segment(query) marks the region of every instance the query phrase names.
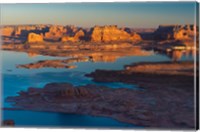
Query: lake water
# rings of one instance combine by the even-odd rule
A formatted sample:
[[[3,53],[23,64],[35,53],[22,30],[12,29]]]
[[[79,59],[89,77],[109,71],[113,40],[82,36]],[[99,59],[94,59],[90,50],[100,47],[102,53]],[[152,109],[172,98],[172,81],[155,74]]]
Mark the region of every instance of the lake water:
[[[6,97],[11,96],[16,96],[18,91],[25,90],[29,87],[35,87],[42,88],[46,84],[52,82],[67,82],[72,84],[76,86],[80,85],[93,84],[115,88],[129,88],[135,90],[141,90],[135,85],[131,85],[117,82],[113,83],[97,83],[92,81],[91,79],[84,76],[87,73],[89,73],[98,69],[109,69],[116,70],[123,69],[124,65],[130,64],[136,62],[152,62],[169,61],[172,59],[166,56],[158,54],[154,54],[147,56],[135,56],[123,57],[118,59],[114,62],[78,62],[74,64],[78,67],[74,69],[56,69],[52,68],[32,69],[20,69],[16,68],[16,65],[21,64],[25,64],[41,60],[60,59],[66,59],[66,57],[57,57],[43,56],[29,57],[28,54],[24,53],[9,51],[1,51],[2,63],[1,73],[2,75],[2,84],[3,102],[2,106],[7,108],[12,106],[4,101]],[[68,114],[45,112],[22,111],[20,110],[15,111],[11,110],[3,110],[3,120],[9,119],[13,119],[17,126],[24,126],[35,127],[33,126],[42,127],[115,127],[113,128],[122,127],[132,127],[137,128],[137,126],[130,124],[119,122],[113,119],[104,117],[97,117],[85,115]],[[180,59],[181,61],[190,60],[192,59],[192,56],[182,56]]]

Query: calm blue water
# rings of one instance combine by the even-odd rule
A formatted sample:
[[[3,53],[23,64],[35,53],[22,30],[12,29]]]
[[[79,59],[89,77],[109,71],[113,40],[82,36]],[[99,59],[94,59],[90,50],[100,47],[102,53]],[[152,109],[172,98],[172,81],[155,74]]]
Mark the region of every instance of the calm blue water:
[[[3,112],[4,119],[13,119],[15,122],[17,127],[85,127],[89,128],[96,127],[106,128],[111,127],[115,128],[126,127],[130,128],[132,127],[137,128],[141,128],[143,127],[135,126],[130,124],[119,122],[113,119],[104,117],[98,117],[85,115],[69,114],[58,113],[44,112],[23,111],[13,111],[7,110]]]
[[[115,62],[110,63],[100,62],[82,62],[74,63],[78,67],[74,69],[56,69],[52,68],[32,69],[17,69],[15,65],[21,64],[25,64],[41,60],[52,59],[66,59],[66,57],[56,57],[42,56],[38,56],[31,58],[25,53],[14,52],[10,51],[1,51],[2,61],[2,68],[1,70],[2,74],[3,100],[9,96],[16,96],[20,90],[25,90],[29,87],[35,87],[42,88],[46,84],[52,82],[66,82],[71,83],[76,86],[80,85],[93,84],[111,87],[112,88],[130,88],[134,90],[140,89],[135,85],[131,85],[120,83],[98,83],[94,82],[89,78],[85,77],[84,74],[89,73],[98,69],[112,69],[114,70],[123,69],[124,65],[136,62],[146,61],[150,62],[163,61],[168,61],[171,59],[163,55],[154,54],[149,56],[138,56],[124,57],[119,59]],[[17,126],[39,126],[43,127],[47,126],[58,127],[111,127],[138,127],[133,125],[116,121],[116,120],[110,118],[100,117],[96,117],[85,115],[66,114],[56,113],[43,112],[23,111],[15,111],[7,110],[3,112],[3,119],[13,119]],[[3,107],[12,107],[11,105],[3,101]],[[186,60],[191,59],[191,57],[182,57],[181,60]]]

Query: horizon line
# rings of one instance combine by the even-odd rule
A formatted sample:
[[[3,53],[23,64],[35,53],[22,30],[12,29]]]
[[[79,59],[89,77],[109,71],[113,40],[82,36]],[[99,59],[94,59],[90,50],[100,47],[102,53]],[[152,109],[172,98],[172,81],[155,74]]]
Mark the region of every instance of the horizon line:
[[[48,25],[63,26],[72,26],[84,28],[91,28],[97,26],[117,26],[119,28],[124,28],[122,27],[131,28],[158,28],[160,26],[167,26],[180,25],[196,25],[194,23],[192,24],[191,23],[179,24],[175,23],[177,24],[162,24],[158,25],[155,27],[136,27],[124,26],[120,26],[116,24],[110,24],[106,25],[108,24],[102,25],[94,25],[89,27],[81,26],[70,24],[43,24],[37,23],[39,24],[1,24],[0,28],[1,27],[10,26],[26,26],[31,25],[29,26],[38,25]]]

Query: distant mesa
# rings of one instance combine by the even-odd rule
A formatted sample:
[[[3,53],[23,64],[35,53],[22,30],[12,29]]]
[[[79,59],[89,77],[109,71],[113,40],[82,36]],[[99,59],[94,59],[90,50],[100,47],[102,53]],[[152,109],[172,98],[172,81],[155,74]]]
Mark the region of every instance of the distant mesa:
[[[124,30],[117,28],[117,26],[116,25],[113,25],[109,26],[95,26],[92,31],[91,37],[91,41],[96,42],[106,42],[119,41],[136,40],[141,40],[141,38],[138,34],[134,33],[135,34],[131,35],[127,32]]]
[[[194,38],[196,27],[197,26],[191,25],[160,25],[156,31],[155,32],[155,37],[156,39],[165,40],[193,40]]]
[[[142,39],[140,35],[137,33],[135,32],[131,34],[131,40],[134,41],[141,41]]]
[[[46,42],[44,41],[51,42],[77,42],[81,41],[94,42],[109,42],[134,41],[138,41],[142,40],[140,36],[140,35],[128,28],[119,28],[115,25],[103,26],[95,26],[91,28],[86,28],[86,29],[78,27],[71,25],[64,26],[58,25],[19,25],[15,26],[7,26],[1,27],[2,33],[3,38],[4,36],[4,42],[11,43],[15,43],[16,41],[17,40],[22,43],[28,42],[29,43]],[[9,39],[10,41],[7,40]]]
[[[30,33],[28,35],[28,43],[32,43],[43,42],[43,35],[42,34]]]
[[[67,30],[65,27],[61,26],[55,26],[57,25],[49,27],[49,31],[45,33],[45,36],[44,36],[46,40],[58,41],[63,35],[64,34],[68,31]]]
[[[14,32],[14,28],[10,27],[4,27],[1,33],[2,33],[2,36],[12,36],[13,32]]]
[[[73,37],[67,36],[63,36],[62,38],[62,42],[66,42],[69,41],[73,42],[77,42],[84,39],[85,35],[86,34],[82,31],[84,30],[79,30],[78,33],[77,31]]]
[[[39,43],[43,44],[54,42],[59,42],[59,44],[68,44],[70,45],[74,43],[90,42],[87,44],[91,44],[116,43],[120,44],[126,42],[132,44],[137,44],[143,41],[145,42],[146,40],[158,43],[167,45],[168,44],[173,45],[177,43],[177,42],[181,44],[188,45],[193,45],[194,41],[194,37],[198,35],[198,27],[194,25],[160,25],[156,30],[148,29],[137,29],[124,27],[120,28],[115,25],[95,26],[91,28],[86,28],[78,27],[71,25],[64,26],[60,25],[19,25],[15,26],[6,26],[0,27],[0,29],[2,32],[3,44],[29,44],[33,45],[33,43]],[[197,36],[197,42],[200,41]],[[40,45],[39,47],[46,47]]]

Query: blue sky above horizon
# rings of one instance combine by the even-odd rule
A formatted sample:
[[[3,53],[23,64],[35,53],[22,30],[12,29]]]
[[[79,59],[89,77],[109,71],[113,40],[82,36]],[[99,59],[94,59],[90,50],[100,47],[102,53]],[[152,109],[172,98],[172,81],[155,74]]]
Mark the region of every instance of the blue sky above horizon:
[[[154,28],[162,24],[193,24],[195,16],[195,10],[196,2],[166,2],[141,2],[137,3],[132,2],[128,3],[80,3],[48,4],[1,4],[1,24],[4,25],[29,24],[47,24],[70,25],[74,25],[84,27],[91,27],[95,25],[117,25],[120,27],[125,27],[123,26],[129,27],[142,28]]]

